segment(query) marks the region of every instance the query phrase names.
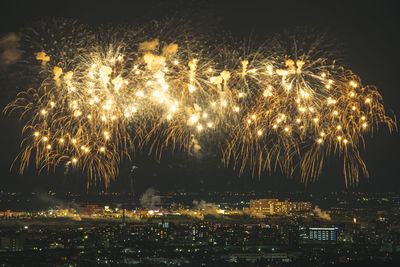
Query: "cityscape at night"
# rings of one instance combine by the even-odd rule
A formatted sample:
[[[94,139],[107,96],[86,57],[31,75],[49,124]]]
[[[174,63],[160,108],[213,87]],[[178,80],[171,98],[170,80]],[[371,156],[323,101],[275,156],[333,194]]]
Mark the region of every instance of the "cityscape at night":
[[[1,141],[0,166],[0,266],[332,266],[400,266],[400,167],[399,160],[400,142],[397,118],[400,113],[397,69],[399,38],[397,26],[400,22],[394,3],[386,1],[288,1],[284,2],[224,0],[72,1],[59,2],[49,1],[6,0],[1,2],[0,31]]]
[[[240,265],[244,266],[265,265],[313,266],[321,264],[374,264],[384,266],[399,260],[400,254],[399,213],[400,193],[377,193],[336,192],[318,195],[301,192],[281,194],[272,191],[243,193],[223,192],[211,192],[205,195],[187,192],[160,194],[148,191],[153,208],[143,208],[144,202],[134,205],[131,194],[105,193],[86,195],[69,193],[60,194],[50,191],[46,193],[17,194],[1,192],[1,208],[10,207],[10,203],[18,203],[13,210],[6,210],[0,213],[1,223],[1,261],[7,265],[27,265],[46,256],[42,264],[67,266],[86,265],[119,265],[142,264],[151,266],[188,264],[220,266]],[[38,208],[37,204],[46,205],[46,209]],[[278,199],[278,195],[285,197],[282,201]]]

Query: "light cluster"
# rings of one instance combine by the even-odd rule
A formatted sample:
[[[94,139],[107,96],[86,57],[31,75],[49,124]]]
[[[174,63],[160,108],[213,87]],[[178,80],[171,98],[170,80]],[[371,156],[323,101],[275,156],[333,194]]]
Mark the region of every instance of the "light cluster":
[[[17,112],[25,122],[21,152],[19,156],[21,173],[25,170],[33,158],[38,169],[49,168],[63,165],[69,168],[80,168],[92,181],[101,180],[107,184],[118,175],[119,164],[124,157],[131,157],[137,151],[146,147],[157,157],[161,157],[163,150],[179,148],[199,152],[212,140],[226,166],[232,166],[241,172],[248,166],[253,173],[272,172],[279,170],[290,176],[298,170],[304,182],[317,178],[321,172],[326,156],[343,157],[343,165],[346,184],[358,182],[359,174],[369,175],[358,150],[365,144],[364,136],[383,124],[391,130],[397,127],[394,120],[386,115],[380,94],[375,87],[363,85],[358,77],[345,67],[335,64],[334,60],[320,52],[316,56],[309,51],[291,50],[297,52],[287,55],[275,45],[275,40],[242,54],[230,46],[221,45],[198,48],[200,42],[178,37],[173,43],[154,38],[133,42],[134,38],[119,38],[118,34],[93,34],[80,35],[78,31],[75,36],[67,36],[64,43],[60,40],[51,46],[36,44],[33,55],[40,69],[41,85],[18,93],[18,97],[5,108],[5,112]],[[297,46],[296,40],[286,43],[288,47]]]

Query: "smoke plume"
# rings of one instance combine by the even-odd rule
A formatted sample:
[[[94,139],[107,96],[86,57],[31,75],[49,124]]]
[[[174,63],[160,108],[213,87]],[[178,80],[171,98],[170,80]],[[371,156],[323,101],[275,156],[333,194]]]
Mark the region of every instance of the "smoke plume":
[[[207,215],[219,216],[218,210],[219,208],[213,203],[209,203],[203,200],[199,201],[195,200],[193,201],[194,207],[194,209],[197,210],[201,211],[202,214]]]
[[[143,208],[147,208],[152,209],[160,205],[161,203],[161,198],[158,194],[158,190],[157,192],[154,188],[148,188],[145,192],[141,197],[140,199],[140,203]]]
[[[19,49],[20,45],[20,37],[15,33],[11,32],[4,36],[0,40],[0,65],[9,65],[18,62],[21,57],[23,51]]]
[[[315,206],[314,210],[313,211],[314,215],[318,216],[319,218],[324,219],[330,221],[331,219],[330,215],[326,212],[321,210],[318,206]]]

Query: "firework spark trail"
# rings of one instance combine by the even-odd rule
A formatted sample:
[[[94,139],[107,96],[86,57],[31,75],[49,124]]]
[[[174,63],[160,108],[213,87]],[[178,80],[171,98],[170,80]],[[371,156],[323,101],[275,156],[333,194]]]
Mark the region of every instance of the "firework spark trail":
[[[316,49],[316,44],[300,48],[296,40],[288,42],[273,40],[253,50],[221,45],[213,49],[194,35],[182,29],[168,30],[167,26],[153,25],[140,31],[136,29],[103,29],[96,34],[71,21],[62,21],[52,28],[44,25],[25,34],[25,41],[34,53],[29,62],[34,61],[42,81],[40,86],[19,92],[16,99],[5,108],[6,113],[16,112],[25,123],[22,133],[21,151],[16,160],[20,160],[20,172],[24,172],[32,159],[38,169],[55,169],[61,165],[67,168],[79,168],[89,177],[88,182],[104,181],[106,185],[117,176],[120,161],[146,146],[159,159],[165,149],[199,149],[211,139],[216,142],[224,163],[238,169],[240,173],[247,167],[255,173],[281,171],[289,176],[299,169],[303,182],[314,180],[321,174],[324,159],[330,156],[342,157],[346,185],[358,182],[360,173],[369,176],[359,151],[365,144],[365,137],[380,125],[386,125],[390,131],[397,128],[394,119],[386,115],[380,94],[375,87],[362,85],[360,79],[349,70],[335,63],[328,53]],[[147,31],[152,32],[154,38],[148,37]]]

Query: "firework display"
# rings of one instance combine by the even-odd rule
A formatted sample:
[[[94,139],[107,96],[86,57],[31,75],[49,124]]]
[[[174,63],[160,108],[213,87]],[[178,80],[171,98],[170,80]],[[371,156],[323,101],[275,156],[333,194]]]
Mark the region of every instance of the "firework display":
[[[315,180],[321,173],[325,159],[331,157],[343,157],[343,169],[346,185],[358,182],[359,175],[368,176],[368,171],[360,155],[360,149],[364,147],[366,140],[380,125],[384,125],[391,131],[397,127],[394,119],[386,115],[381,96],[375,87],[363,85],[360,79],[347,68],[335,62],[329,53],[318,49],[315,43],[308,46],[296,39],[287,42],[274,38],[255,49],[239,48],[225,44],[215,45],[196,37],[182,27],[171,30],[167,26],[153,25],[138,29],[126,27],[119,31],[103,29],[99,31],[89,31],[84,26],[64,20],[55,26],[42,25],[23,34],[32,54],[25,53],[27,67],[36,71],[40,84],[18,93],[16,99],[5,108],[5,113],[17,113],[23,122],[21,151],[17,158],[22,173],[33,161],[37,169],[75,168],[80,170],[92,181],[102,181],[107,184],[118,175],[119,165],[124,158],[134,157],[134,153],[144,147],[148,148],[150,154],[159,158],[165,149],[202,150],[211,139],[226,166],[236,168],[241,174],[247,167],[255,174],[280,171],[287,175],[299,172],[304,182]]]

